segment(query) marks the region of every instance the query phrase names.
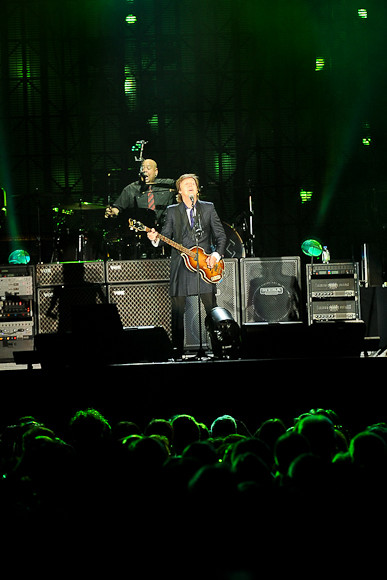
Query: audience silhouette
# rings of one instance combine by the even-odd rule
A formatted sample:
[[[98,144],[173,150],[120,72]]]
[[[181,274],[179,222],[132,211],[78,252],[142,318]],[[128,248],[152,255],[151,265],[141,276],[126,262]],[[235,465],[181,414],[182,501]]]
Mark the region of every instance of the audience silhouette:
[[[141,562],[144,577],[152,577],[156,568],[172,575],[175,564],[180,571],[176,576],[191,577],[252,578],[266,561],[284,574],[293,552],[301,550],[313,559],[325,540],[339,533],[357,547],[365,529],[374,530],[375,520],[384,525],[387,470],[387,423],[373,424],[356,433],[341,425],[336,413],[325,409],[309,409],[289,425],[276,416],[264,421],[249,432],[243,421],[230,415],[215,417],[209,427],[187,414],[155,418],[142,427],[129,418],[112,424],[98,409],[85,408],[69,416],[65,433],[58,433],[35,417],[21,417],[16,423],[3,428],[0,440],[2,476],[0,498],[3,527],[15,530],[49,530],[49,534],[75,534],[79,542],[86,536],[93,539],[95,550],[105,540],[113,538],[118,560],[130,553],[130,567]],[[180,567],[187,559],[191,562],[183,574]],[[272,562],[273,554],[277,554],[278,561]]]

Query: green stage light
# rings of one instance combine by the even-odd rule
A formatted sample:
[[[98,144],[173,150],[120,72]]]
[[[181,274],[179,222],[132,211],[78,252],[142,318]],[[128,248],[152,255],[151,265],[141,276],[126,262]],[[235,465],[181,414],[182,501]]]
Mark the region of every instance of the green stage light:
[[[129,70],[128,67],[125,67],[125,77],[124,86],[125,94],[130,96],[136,93],[136,81],[135,77],[131,75]]]
[[[12,251],[8,258],[8,262],[11,264],[28,264],[30,261],[30,256],[27,251],[20,249],[19,249]]]
[[[319,257],[322,253],[323,249],[321,243],[318,241],[314,239],[307,239],[301,244],[301,248],[304,254],[305,254],[311,257]]]
[[[135,15],[129,14],[131,15],[126,16],[125,20],[127,24],[133,24],[137,22],[137,17]]]
[[[303,204],[311,201],[313,194],[313,192],[311,191],[306,191],[303,189],[301,189],[300,194],[301,203]]]
[[[368,17],[368,13],[366,9],[358,9],[358,16],[363,19],[367,19]]]
[[[159,124],[159,119],[157,114],[155,114],[148,120],[148,124],[154,129],[157,129]]]
[[[325,65],[325,59],[323,58],[316,58],[315,69],[315,71],[320,71],[324,69]]]

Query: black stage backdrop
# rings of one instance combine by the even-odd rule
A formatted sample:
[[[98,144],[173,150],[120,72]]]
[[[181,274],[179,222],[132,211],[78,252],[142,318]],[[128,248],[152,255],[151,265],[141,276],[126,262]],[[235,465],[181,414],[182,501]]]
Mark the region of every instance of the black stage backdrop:
[[[386,213],[385,193],[387,186],[384,165],[386,144],[385,87],[385,30],[387,5],[381,0],[369,0],[366,9],[358,9],[352,2],[329,0],[260,1],[200,0],[88,0],[53,2],[49,0],[3,0],[0,15],[0,70],[1,96],[0,119],[0,185],[2,189],[1,236],[1,263],[8,260],[9,248],[22,247],[30,253],[32,262],[50,260],[58,225],[79,231],[78,216],[65,211],[80,200],[103,205],[117,196],[123,186],[138,176],[139,141],[147,141],[142,153],[159,161],[160,176],[177,178],[183,172],[195,172],[200,176],[204,198],[215,202],[223,221],[236,229],[251,254],[262,256],[297,255],[304,237],[318,237],[329,246],[334,259],[359,259],[363,243],[371,246],[378,274],[383,280]],[[102,211],[87,214],[87,229],[101,234],[105,226]],[[249,210],[253,208],[253,248],[249,236]]]

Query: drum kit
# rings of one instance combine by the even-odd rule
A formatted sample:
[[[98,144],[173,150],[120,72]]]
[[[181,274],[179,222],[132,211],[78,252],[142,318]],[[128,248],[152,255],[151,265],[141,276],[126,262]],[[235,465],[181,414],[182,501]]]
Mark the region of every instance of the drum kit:
[[[143,232],[134,232],[129,229],[125,215],[113,217],[109,219],[104,218],[106,204],[86,202],[81,200],[78,202],[52,207],[54,222],[53,247],[51,261],[56,262],[139,259],[149,257],[154,248],[149,243]],[[136,215],[141,212],[139,219],[154,226],[154,211],[136,209]]]
[[[86,202],[80,200],[77,202],[56,206],[52,208],[54,221],[53,248],[51,262],[57,262],[80,261],[89,261],[99,259],[98,255],[100,250],[98,246],[98,227],[97,223],[103,217],[99,214],[106,208],[102,204]]]

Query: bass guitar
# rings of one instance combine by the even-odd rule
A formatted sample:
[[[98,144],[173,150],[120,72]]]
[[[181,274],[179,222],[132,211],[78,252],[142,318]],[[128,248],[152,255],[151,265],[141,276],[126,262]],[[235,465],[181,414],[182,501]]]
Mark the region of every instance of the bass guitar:
[[[223,259],[219,260],[214,266],[213,268],[209,268],[206,261],[210,254],[207,254],[200,246],[195,246],[189,249],[157,232],[157,238],[176,249],[180,252],[186,266],[190,271],[195,272],[199,271],[201,278],[208,283],[217,283],[222,280],[225,268]],[[149,232],[152,230],[140,222],[129,218],[129,226],[132,230]]]

